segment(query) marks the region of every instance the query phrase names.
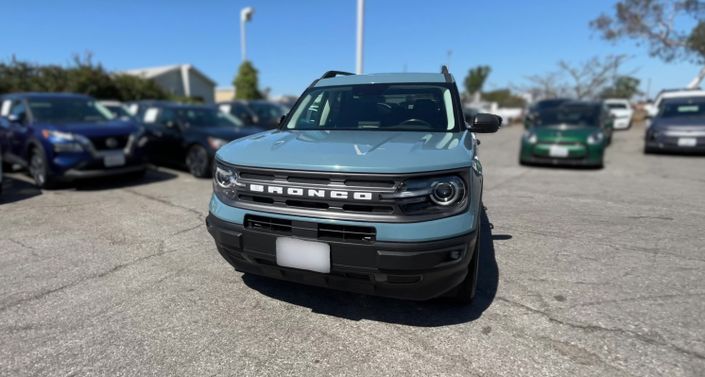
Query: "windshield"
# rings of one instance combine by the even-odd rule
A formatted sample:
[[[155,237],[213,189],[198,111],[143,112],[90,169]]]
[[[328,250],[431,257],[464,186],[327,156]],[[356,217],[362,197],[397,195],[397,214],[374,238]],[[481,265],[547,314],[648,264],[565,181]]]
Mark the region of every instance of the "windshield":
[[[627,109],[627,107],[625,104],[619,103],[607,103],[606,106],[610,109]]]
[[[534,110],[537,111],[545,110],[557,107],[566,102],[568,101],[564,99],[552,99],[550,100],[544,100],[537,102],[534,106]]]
[[[674,101],[668,101],[663,103],[661,109],[660,118],[705,118],[705,99],[697,99],[699,100],[682,101],[684,100]]]
[[[264,121],[276,120],[278,121],[282,116],[286,114],[286,110],[281,106],[276,104],[264,102],[251,102],[249,105],[259,118]]]
[[[564,124],[569,125],[585,126],[594,127],[598,126],[599,108],[592,106],[563,106],[558,108],[543,111],[538,114],[534,123],[534,126],[551,126]]]
[[[222,112],[215,108],[197,108],[178,108],[174,109],[175,117],[184,125],[192,127],[238,127],[244,125],[241,121],[232,115]]]
[[[69,123],[100,122],[109,120],[113,118],[112,113],[94,100],[87,98],[77,98],[33,98],[28,101],[34,120],[42,122],[49,122],[58,124]]]
[[[119,105],[107,105],[103,104],[103,106],[111,112],[115,117],[122,118],[128,118],[132,116],[130,114],[123,106]]]
[[[321,130],[394,130],[447,132],[455,129],[455,121],[450,89],[444,86],[425,84],[412,85],[400,84],[370,84],[360,85],[315,88],[306,94],[298,106],[293,110],[293,114],[284,128],[288,129]]]

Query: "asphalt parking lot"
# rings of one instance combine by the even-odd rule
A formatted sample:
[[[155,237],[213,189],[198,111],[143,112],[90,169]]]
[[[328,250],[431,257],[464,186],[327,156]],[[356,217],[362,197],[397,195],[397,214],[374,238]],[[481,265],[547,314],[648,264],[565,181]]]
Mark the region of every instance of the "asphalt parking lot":
[[[642,155],[642,127],[618,133],[607,153],[605,170],[522,167],[517,164],[521,128],[516,126],[482,137],[481,154],[486,175],[484,200],[490,225],[484,227],[479,296],[472,308],[460,308],[443,301],[406,302],[331,291],[238,274],[220,257],[204,225],[212,182],[193,178],[188,173],[162,168],[149,173],[144,182],[89,182],[52,191],[37,192],[19,172],[7,176],[0,214],[0,375],[356,375],[559,376],[702,376],[705,369],[705,157]]]

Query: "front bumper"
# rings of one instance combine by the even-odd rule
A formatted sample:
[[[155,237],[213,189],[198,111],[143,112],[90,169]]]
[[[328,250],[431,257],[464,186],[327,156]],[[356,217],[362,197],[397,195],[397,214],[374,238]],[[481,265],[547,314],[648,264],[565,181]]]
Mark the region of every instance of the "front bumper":
[[[623,118],[618,118],[614,120],[613,127],[615,129],[621,130],[625,130],[631,128],[632,122],[631,123],[631,118],[627,117]]]
[[[602,166],[605,146],[603,144],[586,144],[576,143],[564,147],[568,148],[568,155],[564,157],[554,157],[550,155],[550,147],[554,144],[548,143],[530,144],[523,140],[520,155],[520,161],[526,164],[572,166],[597,167]]]
[[[96,169],[92,170],[70,169],[64,172],[63,177],[70,179],[95,178],[102,177],[125,174],[134,173],[145,170],[148,168],[147,164],[141,163],[115,168]]]
[[[679,146],[676,139],[657,139],[655,140],[647,140],[645,143],[645,150],[649,152],[657,152],[655,151],[670,153],[693,154],[705,154],[705,139],[703,143],[698,140],[698,143],[694,146]]]
[[[440,296],[460,284],[467,275],[469,262],[475,249],[477,229],[463,235],[440,240],[421,242],[357,241],[324,239],[330,245],[331,273],[325,274],[278,266],[276,262],[276,239],[283,236],[322,242],[314,232],[318,225],[315,221],[297,222],[296,230],[289,234],[266,231],[244,225],[227,222],[209,213],[206,223],[209,232],[213,237],[219,252],[238,271],[295,282],[366,294],[414,300],[425,300]]]
[[[105,153],[99,152],[95,155],[86,152],[76,153],[53,153],[50,157],[49,166],[50,174],[59,179],[71,179],[90,178],[107,176],[125,174],[139,171],[147,168],[146,161],[141,151],[135,150],[124,154],[124,164],[117,166],[106,166],[104,161]]]

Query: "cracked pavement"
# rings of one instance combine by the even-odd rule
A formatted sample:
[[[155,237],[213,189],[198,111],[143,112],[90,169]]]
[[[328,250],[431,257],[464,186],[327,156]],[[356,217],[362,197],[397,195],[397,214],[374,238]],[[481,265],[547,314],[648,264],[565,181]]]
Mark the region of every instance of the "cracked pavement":
[[[92,181],[40,193],[19,172],[7,175],[0,213],[0,375],[118,375],[311,375],[584,376],[702,376],[705,369],[705,255],[705,199],[705,157],[642,155],[642,127],[616,133],[603,170],[522,167],[517,164],[521,128],[514,125],[494,135],[481,135],[481,155],[486,176],[484,201],[490,226],[484,228],[479,296],[472,308],[458,308],[442,300],[420,303],[399,301],[314,288],[238,274],[219,256],[204,226],[211,181],[196,179],[183,172],[162,168],[150,172],[144,182]]]

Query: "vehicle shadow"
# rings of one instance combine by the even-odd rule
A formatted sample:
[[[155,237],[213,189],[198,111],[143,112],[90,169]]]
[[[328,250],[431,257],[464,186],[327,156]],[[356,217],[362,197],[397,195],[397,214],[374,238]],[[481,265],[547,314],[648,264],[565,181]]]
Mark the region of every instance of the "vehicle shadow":
[[[0,204],[7,204],[20,201],[41,195],[42,191],[34,186],[32,182],[28,180],[24,180],[6,175],[4,175],[2,182],[2,194],[0,194]]]
[[[127,175],[112,176],[79,180],[63,184],[59,188],[67,188],[72,187],[79,191],[96,191],[110,189],[131,187],[165,181],[177,178],[179,175],[157,168],[149,168],[143,177]]]
[[[248,274],[243,275],[243,282],[249,287],[267,296],[299,306],[310,308],[312,312],[358,321],[363,319],[422,327],[434,327],[451,325],[469,322],[479,318],[482,314],[493,302],[498,288],[499,272],[496,260],[491,225],[485,212],[483,211],[483,225],[481,229],[480,272],[476,296],[472,305],[461,306],[442,298],[421,302],[398,300],[350,293],[270,279]],[[510,239],[511,235],[502,235],[502,239]]]

